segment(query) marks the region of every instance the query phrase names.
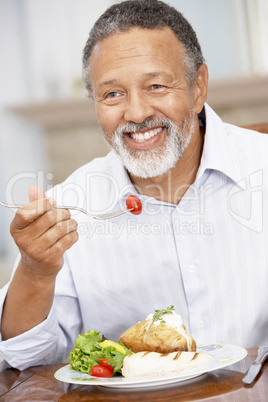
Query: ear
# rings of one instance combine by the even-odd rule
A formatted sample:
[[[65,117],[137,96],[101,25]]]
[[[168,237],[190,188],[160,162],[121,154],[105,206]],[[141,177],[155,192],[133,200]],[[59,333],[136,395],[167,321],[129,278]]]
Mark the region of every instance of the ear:
[[[195,107],[195,111],[197,114],[200,113],[203,107],[207,97],[208,76],[208,69],[206,64],[202,64],[198,70],[196,76],[193,86],[194,87]]]

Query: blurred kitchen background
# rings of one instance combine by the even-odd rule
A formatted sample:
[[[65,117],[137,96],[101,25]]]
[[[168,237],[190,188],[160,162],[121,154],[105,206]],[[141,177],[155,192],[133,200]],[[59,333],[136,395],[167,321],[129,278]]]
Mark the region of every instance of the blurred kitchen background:
[[[46,189],[53,185],[62,181],[75,169],[97,156],[105,155],[108,150],[100,135],[94,111],[94,105],[87,98],[81,82],[81,54],[90,29],[95,21],[107,7],[119,1],[103,0],[94,1],[86,0],[0,0],[0,200],[27,203],[28,186],[39,183]],[[264,122],[268,120],[268,0],[168,0],[167,2],[181,11],[192,24],[198,35],[210,73],[210,81],[208,102],[225,121],[240,125]],[[9,233],[9,226],[15,212],[0,207],[0,288],[9,280],[17,252],[16,248]]]

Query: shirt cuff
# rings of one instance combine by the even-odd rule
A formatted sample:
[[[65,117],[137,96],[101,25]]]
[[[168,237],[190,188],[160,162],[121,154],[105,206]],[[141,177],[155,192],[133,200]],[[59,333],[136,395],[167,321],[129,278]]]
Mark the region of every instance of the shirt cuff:
[[[55,356],[59,334],[59,328],[54,307],[53,305],[47,318],[42,322],[28,331],[25,332],[17,336],[4,341],[0,340],[0,370],[5,368],[9,365],[20,370],[23,370],[31,366],[49,364],[55,360]],[[0,305],[2,310],[4,300],[8,288],[7,284],[0,292]]]

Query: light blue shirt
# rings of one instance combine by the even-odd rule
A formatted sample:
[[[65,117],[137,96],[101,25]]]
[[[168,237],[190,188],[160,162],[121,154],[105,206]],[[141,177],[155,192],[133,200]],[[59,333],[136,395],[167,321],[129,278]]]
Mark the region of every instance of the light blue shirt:
[[[113,220],[105,221],[92,220],[79,213],[73,215],[79,224],[80,239],[65,255],[65,263],[57,278],[54,304],[46,320],[31,330],[19,336],[0,343],[0,358],[13,366],[22,369],[32,365],[47,364],[64,360],[72,348],[77,335],[83,330],[95,329],[116,342],[122,332],[135,323],[142,320],[155,309],[161,309],[173,304],[188,330],[198,344],[211,343],[229,343],[247,347],[256,347],[268,343],[268,206],[267,192],[268,172],[268,136],[223,123],[210,107],[206,105],[206,130],[204,147],[201,162],[194,184],[188,189],[179,205],[158,201],[150,197],[139,195],[143,203],[142,215],[127,214]],[[116,153],[112,152],[104,158],[98,158],[74,172],[64,183],[58,186],[50,193],[60,204],[81,206],[91,211],[102,212],[124,206],[127,195],[136,192]],[[8,285],[1,290],[1,307],[5,298]]]

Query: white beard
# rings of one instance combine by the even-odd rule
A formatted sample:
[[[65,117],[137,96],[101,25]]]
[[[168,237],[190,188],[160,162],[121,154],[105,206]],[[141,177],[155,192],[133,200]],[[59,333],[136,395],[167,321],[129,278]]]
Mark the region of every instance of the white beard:
[[[123,164],[128,171],[135,176],[145,179],[163,175],[175,166],[189,144],[193,135],[195,123],[194,116],[195,112],[193,109],[178,126],[171,120],[167,118],[158,120],[146,119],[142,124],[130,123],[125,125],[121,125],[116,129],[112,138],[111,146],[118,154],[122,160]],[[166,126],[168,135],[164,143],[160,146],[150,150],[138,150],[129,148],[124,139],[124,132],[134,132],[139,131],[145,128],[151,128],[159,126]],[[105,139],[108,138],[108,134],[103,133]]]

